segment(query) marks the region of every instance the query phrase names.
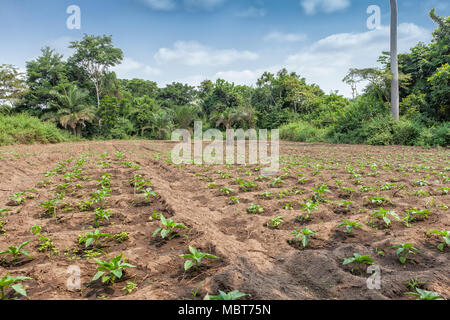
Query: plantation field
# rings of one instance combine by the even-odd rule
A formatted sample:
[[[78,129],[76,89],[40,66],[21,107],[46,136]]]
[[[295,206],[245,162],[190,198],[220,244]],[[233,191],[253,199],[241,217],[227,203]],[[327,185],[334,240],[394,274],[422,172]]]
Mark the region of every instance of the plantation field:
[[[280,171],[275,177],[262,177],[256,165],[175,165],[170,162],[170,152],[174,144],[167,142],[133,141],[107,141],[7,147],[0,148],[0,252],[29,241],[22,249],[30,252],[16,256],[6,253],[0,255],[0,276],[30,277],[22,282],[29,299],[202,299],[206,296],[236,290],[249,295],[243,299],[416,299],[406,292],[415,292],[416,287],[440,294],[441,298],[450,299],[450,280],[448,235],[426,232],[450,230],[449,206],[450,168],[450,153],[448,149],[424,149],[416,147],[380,147],[316,144],[282,143]],[[122,254],[125,264],[122,272],[100,274],[99,279],[92,282],[102,261],[108,261]],[[197,268],[189,257],[179,257],[189,254],[189,246],[211,255],[202,258]],[[81,277],[81,290],[68,290],[67,283],[71,284],[77,266]],[[366,282],[370,277],[380,279],[380,288],[369,289]],[[5,298],[24,298],[8,287],[5,291]],[[355,254],[369,255],[360,263],[348,259]],[[412,243],[402,251],[393,247]],[[366,269],[378,270],[371,274]]]

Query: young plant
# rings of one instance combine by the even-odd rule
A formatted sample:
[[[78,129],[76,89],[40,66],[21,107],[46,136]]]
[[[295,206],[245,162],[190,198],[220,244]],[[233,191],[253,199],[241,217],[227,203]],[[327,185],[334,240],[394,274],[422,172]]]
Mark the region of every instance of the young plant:
[[[92,245],[97,246],[101,238],[110,238],[111,236],[110,234],[106,233],[102,233],[97,229],[93,232],[91,232],[79,237],[79,241],[78,242],[81,246],[81,244],[85,244],[85,248],[87,248],[91,246]]]
[[[123,275],[123,270],[127,268],[135,268],[135,266],[122,261],[123,255],[122,253],[111,260],[110,262],[94,258],[94,261],[99,264],[96,275],[93,277],[92,282],[102,278],[102,284],[110,283],[114,284],[117,279],[121,279]]]
[[[414,209],[410,209],[412,210],[407,210],[407,215],[402,219],[407,227],[411,227],[411,223],[417,221],[423,221],[428,219],[431,212],[429,209],[422,210]]]
[[[189,259],[185,262],[184,267],[185,271],[187,271],[193,267],[194,265],[197,271],[201,262],[204,258],[214,259],[218,259],[220,258],[214,255],[200,252],[196,249],[190,246],[189,245],[189,250],[190,254],[184,254],[179,256],[185,259]]]
[[[136,285],[134,282],[131,281],[128,281],[126,286],[121,289],[127,292],[127,294],[131,294],[134,291],[138,289],[137,283]]]
[[[109,219],[113,214],[114,213],[110,210],[105,210],[101,208],[97,208],[94,212],[95,216],[94,219],[94,223],[96,227],[99,227],[100,223],[100,221],[109,221]]]
[[[11,246],[10,245],[8,250],[2,251],[1,250],[0,255],[4,255],[8,254],[12,256],[12,262],[14,262],[22,255],[23,255],[31,259],[33,258],[29,255],[29,251],[22,249],[30,243],[30,241],[26,241],[17,247],[12,245]]]
[[[238,300],[244,297],[248,296],[248,294],[243,293],[237,290],[230,292],[227,294],[224,292],[219,290],[219,295],[215,296],[212,296],[208,294],[205,296],[204,300],[209,300],[226,301]]]
[[[234,191],[231,189],[226,187],[222,187],[221,189],[220,187],[220,191],[224,193],[225,195],[229,195]]]
[[[25,193],[23,192],[18,192],[9,197],[9,200],[8,205],[13,206],[18,206],[24,203],[26,199]]]
[[[44,216],[51,216],[55,218],[56,218],[57,210],[57,200],[50,200],[40,204],[39,206],[45,209]]]
[[[260,214],[264,213],[264,208],[260,205],[256,205],[258,204],[251,203],[248,209],[247,210],[248,213],[253,214]]]
[[[153,237],[154,237],[159,234],[161,234],[161,237],[164,239],[168,237],[170,239],[169,240],[174,238],[174,237],[178,236],[178,233],[174,230],[177,228],[183,229],[187,229],[187,228],[184,224],[178,223],[170,219],[166,219],[161,213],[160,219],[161,223],[164,226],[159,228],[153,233]]]
[[[314,196],[313,194],[312,201],[315,203],[320,203],[326,201],[323,199],[323,195],[326,193],[331,193],[331,192],[326,184],[322,184],[320,187],[316,188],[313,189]]]
[[[363,225],[357,221],[353,222],[346,219],[342,219],[343,223],[339,224],[337,227],[339,228],[345,226],[346,228],[345,232],[351,234],[352,234],[354,228],[361,228]]]
[[[228,205],[229,204],[231,205],[238,204],[240,203],[240,199],[239,197],[231,196],[229,199]]]
[[[408,283],[408,287],[413,290],[417,289],[418,288],[422,288],[426,283],[421,281],[417,278],[411,278]]]
[[[283,217],[281,216],[271,219],[267,224],[267,227],[270,228],[276,229],[277,228],[283,223],[284,223]]]
[[[308,221],[310,218],[310,216],[315,209],[316,211],[320,203],[316,203],[308,201],[308,202],[299,205],[303,206],[302,207],[301,211],[302,210],[306,212],[306,215],[303,215],[298,218],[296,219],[301,222],[304,221]]]
[[[295,236],[294,240],[298,240],[301,236],[301,241],[304,249],[305,248],[306,248],[309,243],[311,237],[317,234],[313,231],[308,228],[303,228],[305,229],[299,230],[297,229],[292,232],[291,231],[291,235],[295,235]]]
[[[399,260],[402,264],[405,264],[407,261],[409,253],[410,254],[415,254],[419,253],[419,250],[412,245],[414,244],[408,243],[404,244],[401,244],[396,246],[392,246],[391,249],[397,249],[396,254]]]
[[[344,260],[343,265],[347,265],[349,264],[356,263],[357,265],[358,271],[361,275],[361,266],[362,264],[373,265],[374,259],[372,259],[370,255],[361,255],[358,253],[354,253],[354,256],[346,259]]]
[[[430,230],[426,232],[427,237],[429,237],[433,234],[435,235],[442,236],[443,240],[443,242],[438,244],[437,248],[441,251],[444,251],[445,247],[446,246],[450,246],[450,231],[442,230],[444,231],[434,230]]]
[[[437,293],[424,290],[417,288],[416,287],[416,292],[409,292],[405,294],[417,297],[416,301],[417,300],[445,300]]]
[[[27,294],[25,289],[22,284],[19,283],[25,281],[33,279],[29,277],[10,277],[8,272],[4,277],[0,278],[0,300],[5,300],[5,294],[6,296],[5,290],[6,288],[10,288],[14,290],[17,293],[27,298]]]
[[[374,221],[375,219],[382,220],[385,224],[387,228],[389,228],[391,224],[391,218],[389,217],[393,217],[395,220],[400,221],[400,218],[395,211],[390,211],[383,209],[385,208],[380,208],[379,210],[375,210],[370,216],[369,221],[369,225],[374,225]]]

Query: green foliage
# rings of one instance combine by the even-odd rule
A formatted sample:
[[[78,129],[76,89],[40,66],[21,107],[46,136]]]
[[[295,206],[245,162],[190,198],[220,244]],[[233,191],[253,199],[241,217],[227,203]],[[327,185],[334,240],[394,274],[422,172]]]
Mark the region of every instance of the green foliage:
[[[180,223],[178,223],[170,219],[166,219],[161,213],[160,218],[160,220],[163,227],[156,229],[154,233],[153,234],[154,237],[159,234],[161,234],[161,237],[164,239],[168,237],[170,239],[169,240],[177,236],[179,234],[174,230],[178,228],[181,229],[187,229],[187,228],[184,224]]]
[[[4,251],[2,251],[1,250],[0,255],[3,255],[8,254],[12,256],[12,261],[15,262],[19,257],[23,255],[31,259],[32,258],[27,250],[23,250],[24,247],[30,243],[30,241],[26,241],[17,247],[13,245],[9,246],[9,249]]]
[[[127,268],[135,268],[135,266],[127,263],[123,260],[123,253],[113,258],[110,262],[94,258],[94,261],[100,265],[97,269],[97,272],[91,281],[95,281],[102,278],[102,284],[110,283],[114,284],[117,279],[121,279],[123,275],[123,270]]]
[[[10,277],[8,272],[4,277],[0,278],[0,300],[5,300],[5,296],[6,294],[5,289],[10,288],[14,290],[17,293],[27,298],[27,294],[25,289],[22,284],[19,283],[25,281],[33,279],[29,277]]]
[[[216,256],[211,254],[205,253],[199,251],[193,247],[189,246],[189,250],[190,254],[184,254],[179,256],[181,257],[188,260],[185,261],[184,268],[186,272],[194,266],[198,270],[200,264],[202,260],[206,258],[213,259],[218,259],[220,258]]]
[[[297,229],[292,232],[291,231],[291,235],[295,235],[295,236],[294,240],[298,240],[301,236],[301,242],[303,246],[303,248],[306,248],[309,243],[311,237],[317,234],[313,231],[308,228],[303,228],[305,229],[299,230]]]
[[[16,144],[51,143],[57,143],[75,140],[71,135],[58,129],[55,125],[47,122],[42,122],[37,118],[24,114],[16,114],[18,115],[6,116],[0,115],[0,146]]]
[[[441,236],[443,238],[443,242],[439,243],[437,247],[440,251],[444,251],[444,250],[446,246],[450,246],[450,231],[442,230],[444,231],[434,230],[430,230],[426,232],[427,237],[429,237],[434,234],[435,235]]]
[[[403,244],[402,244],[390,247],[393,249],[397,249],[396,254],[398,257],[399,261],[403,264],[405,264],[407,261],[409,253],[410,254],[415,254],[419,253],[419,250],[412,245],[414,244],[409,243]]]
[[[415,293],[413,292],[405,293],[408,295],[414,296],[417,297],[417,300],[445,300],[437,293],[424,290],[417,288]]]
[[[221,301],[238,300],[244,297],[248,296],[248,294],[243,293],[237,290],[228,293],[228,294],[224,292],[219,290],[219,295],[216,296],[210,295],[209,294],[205,296],[204,300],[214,300]]]
[[[358,271],[361,275],[361,272],[362,274],[361,267],[362,264],[373,265],[374,261],[374,259],[372,259],[370,255],[362,255],[358,253],[354,253],[354,256],[349,258],[346,258],[343,263],[343,265],[347,265],[349,264],[356,263],[358,267]]]

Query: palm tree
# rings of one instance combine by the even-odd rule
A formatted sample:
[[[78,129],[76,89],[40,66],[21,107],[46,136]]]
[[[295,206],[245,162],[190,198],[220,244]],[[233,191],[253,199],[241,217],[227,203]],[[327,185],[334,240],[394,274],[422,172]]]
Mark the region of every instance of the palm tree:
[[[143,137],[146,130],[151,130],[153,135],[155,139],[163,140],[167,138],[170,134],[172,127],[172,119],[169,113],[163,109],[159,108],[150,114],[150,119],[149,124],[141,129],[141,134]]]
[[[191,126],[194,121],[198,119],[199,109],[197,106],[191,105],[184,105],[182,106],[176,106],[172,109],[173,113],[173,119],[175,124],[179,126],[180,129],[187,129],[192,132],[192,128]]]
[[[397,31],[398,27],[398,15],[397,0],[390,0],[391,12],[391,71],[392,75],[391,92],[391,109],[394,119],[399,120],[399,81],[398,58],[398,35]]]
[[[221,112],[216,111],[212,115],[210,120],[216,122],[216,127],[220,127],[222,124],[226,128],[227,132],[227,143],[231,144],[234,139],[230,130],[231,130],[234,124],[241,121],[253,122],[254,114],[253,110],[242,107],[238,108],[229,108]]]
[[[89,93],[87,90],[81,89],[76,86],[70,86],[67,91],[65,87],[63,94],[60,93],[54,90],[51,91],[51,95],[55,98],[55,102],[51,103],[51,105],[57,108],[56,114],[56,118],[59,124],[65,129],[70,128],[72,133],[80,137],[82,133],[83,128],[85,128],[87,122],[92,122],[95,118],[95,108],[91,105],[88,104],[87,100]]]

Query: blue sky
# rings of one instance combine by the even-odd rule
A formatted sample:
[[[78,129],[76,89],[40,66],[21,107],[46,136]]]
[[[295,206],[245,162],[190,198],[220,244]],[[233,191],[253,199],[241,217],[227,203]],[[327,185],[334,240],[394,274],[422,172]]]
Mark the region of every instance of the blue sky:
[[[124,50],[124,63],[114,69],[123,78],[142,78],[155,81],[162,86],[173,81],[178,81],[196,85],[205,79],[215,80],[219,77],[236,83],[251,85],[265,71],[275,72],[284,67],[305,77],[311,83],[317,83],[327,92],[336,90],[349,97],[351,89],[341,81],[350,67],[373,67],[381,51],[389,49],[389,0],[174,0],[2,0],[0,4],[0,41],[2,45],[0,52],[0,64],[7,63],[16,65],[23,69],[26,61],[36,58],[43,46],[49,45],[67,57],[72,52],[66,48],[69,42],[80,39],[84,33],[113,35],[114,44]],[[450,12],[450,3],[446,0],[399,0],[399,46],[401,51],[405,51],[419,41],[429,42],[434,25],[428,17],[429,10],[435,6],[439,15],[448,16]],[[66,26],[67,15],[66,10],[72,4],[81,8],[81,30],[69,30]],[[369,30],[366,23],[369,16],[366,11],[370,5],[378,5],[381,10],[381,26],[375,30]]]

